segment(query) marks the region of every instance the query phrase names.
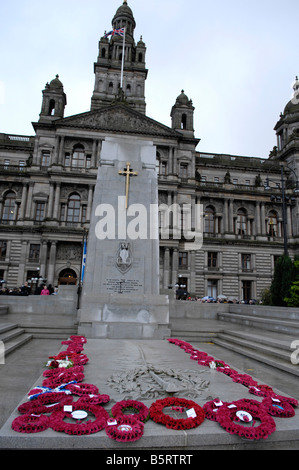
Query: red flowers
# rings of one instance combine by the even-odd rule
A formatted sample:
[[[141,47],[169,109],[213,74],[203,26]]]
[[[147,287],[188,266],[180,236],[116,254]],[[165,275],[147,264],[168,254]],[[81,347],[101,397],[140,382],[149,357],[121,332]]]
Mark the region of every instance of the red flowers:
[[[103,408],[99,406],[86,403],[84,403],[84,409],[82,405],[79,400],[78,402],[74,402],[71,406],[71,411],[60,410],[52,413],[50,417],[50,427],[54,430],[60,432],[64,432],[68,434],[75,435],[85,435],[98,432],[105,428],[107,419],[109,418],[108,412]],[[95,416],[95,420],[89,420],[86,422],[82,422],[80,419],[76,422],[68,422],[63,420],[66,418],[71,418],[74,411],[83,411],[83,413],[88,411]]]
[[[144,424],[135,417],[131,415],[132,416],[126,415],[122,415],[115,418],[115,424],[111,424],[112,422],[105,427],[105,430],[108,437],[119,442],[132,442],[137,440],[141,438],[143,434],[144,430]]]
[[[150,408],[150,415],[151,419],[157,423],[164,424],[167,428],[176,430],[189,429],[194,428],[200,425],[204,420],[205,414],[202,408],[196,403],[190,400],[179,398],[169,397],[167,398],[161,399],[152,404]],[[190,413],[190,417],[184,418],[174,418],[164,413],[163,411],[165,407],[172,407],[174,406],[185,407]]]
[[[49,417],[44,415],[37,415],[25,414],[15,418],[12,423],[12,430],[23,433],[34,433],[41,432],[49,428]]]
[[[129,416],[124,414],[126,411],[130,411],[133,413],[129,415],[132,416],[140,421],[145,422],[149,417],[149,410],[146,405],[139,401],[131,400],[122,400],[124,401],[117,402],[112,408],[111,412],[112,416],[116,417]]]
[[[235,401],[229,404],[225,404],[218,409],[217,414],[217,421],[229,434],[235,434],[248,439],[266,439],[269,435],[275,431],[276,427],[275,423],[273,419],[262,405],[262,404],[254,400],[241,400]],[[253,418],[257,419],[262,422],[258,426],[254,426],[255,422]],[[249,423],[249,425],[242,425],[242,422]],[[246,415],[245,416],[242,421],[242,415]],[[241,411],[241,415],[237,413]]]

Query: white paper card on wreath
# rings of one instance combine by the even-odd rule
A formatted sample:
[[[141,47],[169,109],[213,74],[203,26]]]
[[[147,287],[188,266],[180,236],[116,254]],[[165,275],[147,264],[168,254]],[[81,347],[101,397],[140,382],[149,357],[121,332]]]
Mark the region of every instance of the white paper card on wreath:
[[[72,405],[64,405],[64,408],[63,408],[65,412],[72,412],[73,408],[72,409]]]
[[[197,416],[195,411],[194,408],[192,408],[188,410],[187,409],[186,413],[189,419],[190,418],[195,418]]]

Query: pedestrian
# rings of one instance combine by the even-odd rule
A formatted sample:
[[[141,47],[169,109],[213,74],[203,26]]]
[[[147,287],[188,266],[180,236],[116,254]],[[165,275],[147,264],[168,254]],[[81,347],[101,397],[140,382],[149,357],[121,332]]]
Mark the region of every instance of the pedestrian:
[[[41,295],[50,295],[50,293],[46,285],[44,285],[42,290],[40,294]]]

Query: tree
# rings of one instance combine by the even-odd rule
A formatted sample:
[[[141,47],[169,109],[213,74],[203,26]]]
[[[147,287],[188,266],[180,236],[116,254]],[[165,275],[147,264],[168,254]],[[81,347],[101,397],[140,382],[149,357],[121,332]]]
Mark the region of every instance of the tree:
[[[287,298],[289,298],[290,290],[292,283],[295,279],[295,268],[293,263],[290,257],[283,255],[276,261],[274,275],[270,289],[271,297],[272,301],[272,305],[277,306],[286,306],[287,304],[285,300]]]
[[[295,260],[294,263],[295,279],[291,284],[289,291],[289,296],[284,298],[284,300],[289,307],[299,307],[299,261]]]

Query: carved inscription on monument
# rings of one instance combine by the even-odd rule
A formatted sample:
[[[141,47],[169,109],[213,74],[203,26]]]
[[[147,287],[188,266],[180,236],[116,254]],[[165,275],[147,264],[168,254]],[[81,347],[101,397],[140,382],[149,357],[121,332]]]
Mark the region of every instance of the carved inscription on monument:
[[[138,280],[132,279],[125,280],[127,279],[108,278],[103,284],[103,285],[106,289],[107,292],[114,293],[132,293],[141,292],[143,288],[143,287],[142,283]]]

